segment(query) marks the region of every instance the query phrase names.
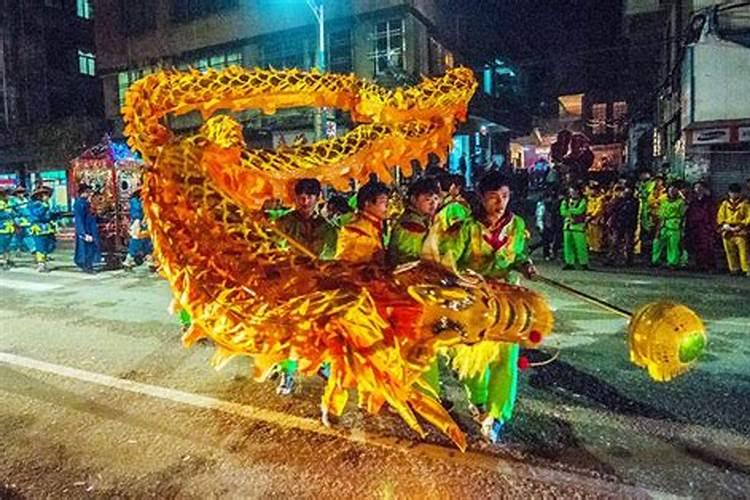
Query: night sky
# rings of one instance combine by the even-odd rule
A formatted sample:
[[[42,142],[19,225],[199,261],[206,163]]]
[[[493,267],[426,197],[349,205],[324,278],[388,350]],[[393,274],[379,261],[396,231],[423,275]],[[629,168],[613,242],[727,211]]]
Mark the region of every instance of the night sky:
[[[474,62],[490,61],[497,57],[509,57],[523,71],[542,74],[552,71],[573,73],[570,77],[562,78],[563,84],[572,87],[585,84],[598,77],[613,78],[618,58],[610,49],[621,46],[620,31],[621,25],[621,0],[478,0],[464,2],[466,18],[463,24],[462,34],[466,49],[466,55]]]

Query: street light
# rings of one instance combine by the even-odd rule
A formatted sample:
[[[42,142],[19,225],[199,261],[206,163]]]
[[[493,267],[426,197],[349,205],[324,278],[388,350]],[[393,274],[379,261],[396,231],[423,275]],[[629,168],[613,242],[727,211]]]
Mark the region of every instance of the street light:
[[[306,0],[306,2],[312,11],[318,23],[318,49],[316,61],[316,65],[321,72],[325,70],[325,16],[323,0],[318,3],[314,0]]]
[[[318,23],[318,48],[316,60],[316,65],[322,74],[325,70],[325,19],[324,4],[323,0],[306,0],[307,4],[312,11]],[[316,108],[314,128],[316,141],[323,137],[323,118],[325,109],[320,108]]]

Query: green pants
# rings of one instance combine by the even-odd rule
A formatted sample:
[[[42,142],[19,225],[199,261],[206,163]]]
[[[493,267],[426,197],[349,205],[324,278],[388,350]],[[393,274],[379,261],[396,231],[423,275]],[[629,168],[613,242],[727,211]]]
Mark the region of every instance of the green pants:
[[[666,247],[666,252],[667,264],[670,266],[679,266],[681,257],[681,250],[680,246],[681,240],[681,230],[663,228],[656,237],[653,242],[652,253],[652,264],[658,264],[661,260],[662,253]]]
[[[292,375],[296,373],[298,368],[298,362],[295,360],[287,359],[279,364],[280,370],[284,373]]]
[[[517,389],[519,345],[503,343],[500,344],[498,360],[490,364],[484,374],[461,380],[467,392],[470,402],[475,405],[488,405],[488,415],[507,423],[511,419],[515,403]]]
[[[563,257],[566,265],[574,265],[576,262],[583,266],[587,266],[589,262],[588,247],[586,238],[586,234],[584,230],[565,230],[563,234]]]
[[[429,368],[422,376],[425,382],[439,395],[440,393],[440,376],[441,372],[439,364],[438,356],[436,356]]]

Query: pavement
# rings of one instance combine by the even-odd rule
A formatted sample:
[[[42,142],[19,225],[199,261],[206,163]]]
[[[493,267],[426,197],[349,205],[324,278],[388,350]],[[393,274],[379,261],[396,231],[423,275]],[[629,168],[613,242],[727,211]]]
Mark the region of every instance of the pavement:
[[[214,350],[208,343],[183,349],[177,320],[166,311],[171,297],[166,282],[142,269],[86,275],[75,270],[68,253],[61,252],[48,275],[35,273],[28,261],[0,276],[0,498],[263,498],[282,495],[298,498],[505,498],[521,496],[563,498],[750,498],[750,279],[645,269],[561,271],[558,265],[539,264],[544,274],[629,310],[662,297],[688,304],[704,318],[709,334],[708,350],[690,372],[669,383],[657,383],[628,361],[625,320],[540,284],[531,284],[549,299],[558,321],[542,352],[528,353],[533,360],[547,359],[559,349],[557,360],[522,373],[516,415],[499,445],[486,444],[468,415],[460,387],[454,380],[447,381],[460,424],[470,432],[470,451],[462,454],[434,430],[422,441],[389,411],[373,417],[351,406],[332,429],[318,423],[322,380],[303,380],[291,397],[276,396],[273,383],[253,383],[247,358],[235,359],[218,373],[207,364]]]

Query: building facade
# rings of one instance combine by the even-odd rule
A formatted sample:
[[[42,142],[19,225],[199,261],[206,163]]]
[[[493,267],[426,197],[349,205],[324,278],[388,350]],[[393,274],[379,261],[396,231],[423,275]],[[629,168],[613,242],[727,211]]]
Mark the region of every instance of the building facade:
[[[653,94],[653,128],[651,134],[653,165],[676,177],[692,181],[706,179],[720,195],[731,182],[743,182],[750,177],[750,105],[747,96],[750,92],[750,8],[747,2],[704,0],[641,0],[632,2],[659,14],[662,20],[661,29],[655,31],[655,37],[662,42],[654,58],[660,62],[658,77]]]
[[[159,68],[221,69],[234,64],[249,67],[299,68],[309,69],[315,66],[318,46],[318,23],[306,0],[258,0],[253,2],[234,0],[96,0],[95,8],[110,15],[97,18],[96,31],[99,71],[103,88],[105,111],[116,137],[122,130],[120,111],[127,89],[134,81]],[[449,2],[438,0],[354,0],[345,2],[325,2],[325,67],[327,71],[354,74],[390,86],[419,82],[419,75],[437,75],[462,61],[456,47],[458,40]],[[244,113],[238,118],[247,123],[248,136],[267,146],[289,143],[301,134],[313,138],[314,109],[303,110],[281,110],[273,116],[263,116],[257,112]],[[463,135],[477,135],[482,125],[492,125],[498,134],[503,130],[496,121],[505,118],[489,104],[471,104],[469,125],[460,130]],[[329,116],[339,133],[353,126],[346,115],[337,112],[336,118]],[[172,124],[176,127],[194,127],[197,123],[193,117]],[[480,110],[482,116],[477,116],[473,109]]]
[[[33,184],[39,179],[60,188],[55,195],[61,199],[66,198],[65,187],[66,158],[50,153],[43,146],[51,132],[64,134],[65,124],[74,129],[85,117],[102,115],[101,87],[96,77],[96,62],[92,5],[89,0],[0,0],[0,181],[4,184]]]

